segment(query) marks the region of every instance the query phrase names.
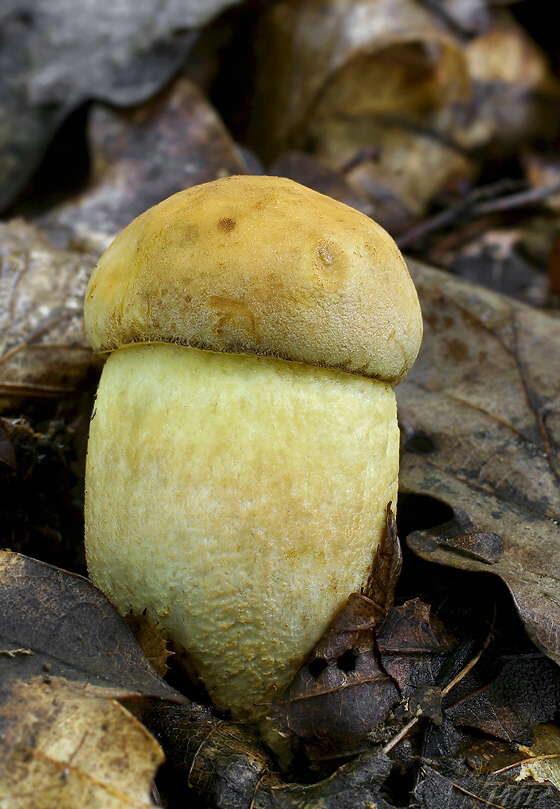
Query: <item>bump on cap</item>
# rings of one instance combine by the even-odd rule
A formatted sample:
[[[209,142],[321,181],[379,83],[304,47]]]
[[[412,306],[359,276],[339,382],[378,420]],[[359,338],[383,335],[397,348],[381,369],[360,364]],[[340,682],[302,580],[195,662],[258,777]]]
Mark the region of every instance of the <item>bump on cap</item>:
[[[345,205],[287,179],[267,176],[233,176],[183,190],[145,212],[121,232],[100,259],[86,291],[85,312],[86,327],[95,352],[104,353],[138,342],[167,342],[220,352],[263,355],[346,371],[397,384],[416,359],[422,336],[421,314],[416,291],[402,257],[392,238],[368,217]]]

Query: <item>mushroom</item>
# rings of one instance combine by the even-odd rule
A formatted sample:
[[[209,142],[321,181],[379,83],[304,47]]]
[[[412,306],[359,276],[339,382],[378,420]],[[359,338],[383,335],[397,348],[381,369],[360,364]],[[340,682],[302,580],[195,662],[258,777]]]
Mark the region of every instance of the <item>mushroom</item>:
[[[142,214],[123,231],[102,256],[86,289],[85,322],[94,351],[109,355],[100,381],[89,439],[86,478],[86,551],[90,575],[123,612],[147,610],[150,618],[164,625],[178,648],[185,648],[216,706],[241,720],[256,721],[267,711],[264,705],[285,688],[348,595],[365,587],[384,528],[388,503],[396,503],[399,442],[394,386],[413,364],[421,341],[421,316],[417,295],[402,257],[388,233],[363,214],[285,178],[234,176],[181,191]]]

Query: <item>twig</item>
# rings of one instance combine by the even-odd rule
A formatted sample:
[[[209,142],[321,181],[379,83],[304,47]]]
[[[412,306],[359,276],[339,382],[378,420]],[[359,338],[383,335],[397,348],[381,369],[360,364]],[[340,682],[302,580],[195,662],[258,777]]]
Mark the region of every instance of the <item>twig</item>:
[[[26,336],[23,340],[1,356],[0,357],[0,364],[4,363],[9,359],[31,343],[36,339],[41,336],[52,328],[65,318],[70,316],[73,312],[64,312],[59,315],[51,319],[46,323],[42,325]]]
[[[412,227],[396,239],[398,246],[403,249],[416,241],[462,218],[475,219],[490,214],[503,212],[540,202],[549,197],[560,193],[560,183],[542,187],[527,189],[495,198],[505,190],[505,181],[476,189],[461,202],[440,211],[417,225]],[[519,187],[519,182],[513,181],[508,181],[510,190],[513,185]]]
[[[463,793],[468,796],[482,803],[495,809],[507,809],[503,805],[499,805],[485,799],[471,792],[452,781],[452,787]]]
[[[494,619],[492,625],[483,645],[475,657],[470,661],[464,667],[442,691],[442,697],[446,696],[473,668],[477,664],[485,650],[486,650],[492,638],[494,626]]]
[[[379,159],[380,153],[380,147],[375,144],[370,144],[363,147],[342,166],[340,170],[342,174],[346,174],[363,162],[370,160],[375,161]]]
[[[529,757],[521,760],[517,762],[506,766],[492,772],[492,775],[500,774],[509,770],[514,769],[523,765],[545,760],[549,760],[560,759],[560,752],[555,754],[544,754],[539,756]]]
[[[419,717],[415,717],[406,724],[397,735],[387,743],[382,749],[382,753],[386,755],[402,740],[419,721]]]
[[[497,199],[481,203],[475,206],[474,213],[478,216],[498,212],[510,210],[532,204],[542,201],[548,197],[560,193],[560,182],[552,185],[529,189],[525,191],[510,195]]]
[[[494,628],[495,614],[488,634],[481,648],[475,657],[469,661],[442,691],[441,694],[442,698],[448,694],[472,669],[476,665],[487,648],[492,638]],[[386,745],[382,748],[382,752],[386,755],[406,736],[419,721],[420,717],[414,717]]]

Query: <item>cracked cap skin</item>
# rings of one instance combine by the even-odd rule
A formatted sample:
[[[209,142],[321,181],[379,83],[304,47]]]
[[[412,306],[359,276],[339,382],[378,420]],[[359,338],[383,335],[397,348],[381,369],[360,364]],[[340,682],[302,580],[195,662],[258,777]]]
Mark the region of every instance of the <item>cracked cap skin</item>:
[[[88,286],[85,304],[86,327],[95,352],[106,353],[133,343],[167,342],[220,352],[269,356],[349,372],[398,385],[415,360],[422,339],[422,320],[417,294],[402,257],[392,238],[377,224],[354,209],[285,178],[265,176],[233,176],[181,191],[137,217],[114,241],[101,258]]]

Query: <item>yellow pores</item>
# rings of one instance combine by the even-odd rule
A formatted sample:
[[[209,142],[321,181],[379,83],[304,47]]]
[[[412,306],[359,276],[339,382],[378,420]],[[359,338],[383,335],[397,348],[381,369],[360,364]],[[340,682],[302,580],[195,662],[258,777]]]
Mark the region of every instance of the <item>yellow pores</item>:
[[[181,192],[135,220],[114,242],[96,268],[86,295],[86,323],[95,350],[110,353],[102,375],[91,427],[86,476],[86,550],[90,575],[123,612],[148,610],[149,617],[167,627],[176,646],[185,648],[216,705],[247,721],[261,718],[268,702],[284,689],[347,596],[365,585],[384,529],[387,503],[396,504],[399,438],[392,384],[404,375],[416,356],[422,332],[417,298],[402,258],[385,232],[357,211],[284,179],[265,177],[234,177]]]

